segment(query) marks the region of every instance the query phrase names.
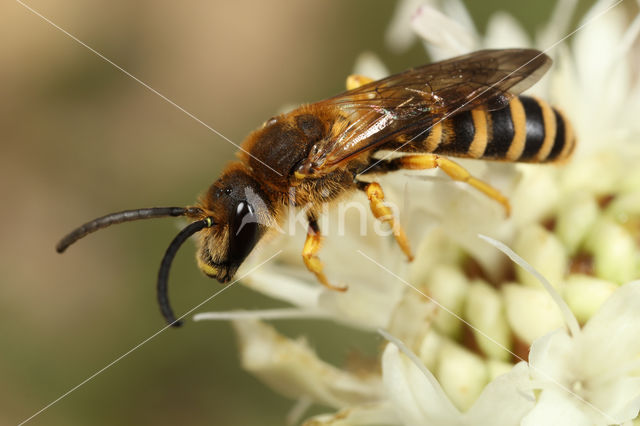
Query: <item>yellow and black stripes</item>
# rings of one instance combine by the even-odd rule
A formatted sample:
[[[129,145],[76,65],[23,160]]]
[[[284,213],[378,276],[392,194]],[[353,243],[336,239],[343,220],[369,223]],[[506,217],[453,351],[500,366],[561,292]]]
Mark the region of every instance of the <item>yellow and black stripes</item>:
[[[457,114],[434,125],[418,139],[400,150],[407,152],[423,152],[462,157],[502,161],[537,162],[550,162],[566,160],[572,152],[575,144],[575,137],[571,126],[561,113],[538,98],[521,96],[512,99],[508,106],[502,109],[489,111],[483,107]]]

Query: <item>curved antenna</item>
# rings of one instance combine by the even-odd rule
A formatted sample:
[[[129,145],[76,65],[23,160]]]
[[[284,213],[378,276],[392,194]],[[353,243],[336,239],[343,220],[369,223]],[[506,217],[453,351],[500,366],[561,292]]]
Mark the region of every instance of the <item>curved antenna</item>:
[[[161,312],[168,324],[175,327],[178,327],[183,323],[175,318],[173,311],[170,306],[168,295],[168,279],[170,267],[175,256],[180,247],[189,237],[205,228],[213,226],[213,221],[211,217],[206,218],[192,223],[179,232],[177,236],[172,241],[166,251],[161,263],[158,274],[157,291],[157,296]]]
[[[203,212],[200,208],[194,207],[157,207],[153,208],[147,208],[132,210],[128,210],[110,214],[98,218],[84,224],[66,235],[56,246],[56,251],[60,253],[64,252],[70,245],[89,234],[106,227],[115,224],[143,219],[162,217],[190,216],[195,217],[201,216]]]

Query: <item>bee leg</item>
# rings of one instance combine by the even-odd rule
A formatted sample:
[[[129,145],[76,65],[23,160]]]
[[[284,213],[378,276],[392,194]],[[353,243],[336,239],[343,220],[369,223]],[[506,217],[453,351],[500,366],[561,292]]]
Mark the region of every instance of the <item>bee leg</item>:
[[[457,181],[465,182],[499,203],[504,207],[507,217],[510,215],[510,205],[508,199],[496,189],[488,184],[472,176],[468,171],[458,164],[453,161],[435,154],[423,154],[419,155],[410,155],[394,159],[391,163],[398,168],[420,170],[435,168],[441,168],[448,176]]]
[[[361,75],[357,74],[353,74],[348,76],[346,82],[346,86],[347,90],[352,90],[369,83],[375,80],[372,80],[374,79]]]
[[[330,289],[343,292],[347,290],[347,286],[336,286],[330,283],[322,270],[323,266],[321,261],[316,255],[320,249],[322,238],[319,227],[315,218],[309,216],[309,222],[308,231],[302,254],[303,260],[308,270],[313,273],[321,284]]]
[[[413,257],[407,237],[403,229],[395,218],[392,210],[384,202],[384,193],[380,185],[375,182],[370,183],[364,182],[359,183],[360,189],[364,191],[370,202],[370,207],[373,214],[376,218],[382,222],[387,222],[391,227],[394,236],[398,244],[407,257],[409,261],[413,261]]]

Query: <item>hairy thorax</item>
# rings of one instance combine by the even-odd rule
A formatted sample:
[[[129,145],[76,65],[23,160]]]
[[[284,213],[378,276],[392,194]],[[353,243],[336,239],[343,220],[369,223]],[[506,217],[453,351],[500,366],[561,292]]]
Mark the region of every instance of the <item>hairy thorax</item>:
[[[240,158],[249,168],[253,176],[282,204],[302,207],[311,205],[316,210],[322,204],[332,202],[355,189],[354,177],[360,161],[351,162],[324,175],[301,178],[295,176],[295,172],[324,139],[330,136],[335,117],[319,117],[307,107],[302,107],[294,111],[271,119],[249,136],[243,145],[244,152],[240,153]]]

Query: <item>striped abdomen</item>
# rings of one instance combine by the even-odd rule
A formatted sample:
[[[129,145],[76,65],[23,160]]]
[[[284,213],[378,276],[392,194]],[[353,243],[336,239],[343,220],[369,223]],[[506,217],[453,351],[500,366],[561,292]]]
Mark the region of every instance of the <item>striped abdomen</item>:
[[[560,161],[569,157],[575,147],[575,135],[570,124],[559,111],[551,107],[545,102],[536,98],[521,96],[513,99],[508,106],[500,110],[490,111],[480,108],[460,113],[435,125],[421,137],[422,141],[412,143],[414,149],[440,154],[461,157],[527,162],[547,162]]]

